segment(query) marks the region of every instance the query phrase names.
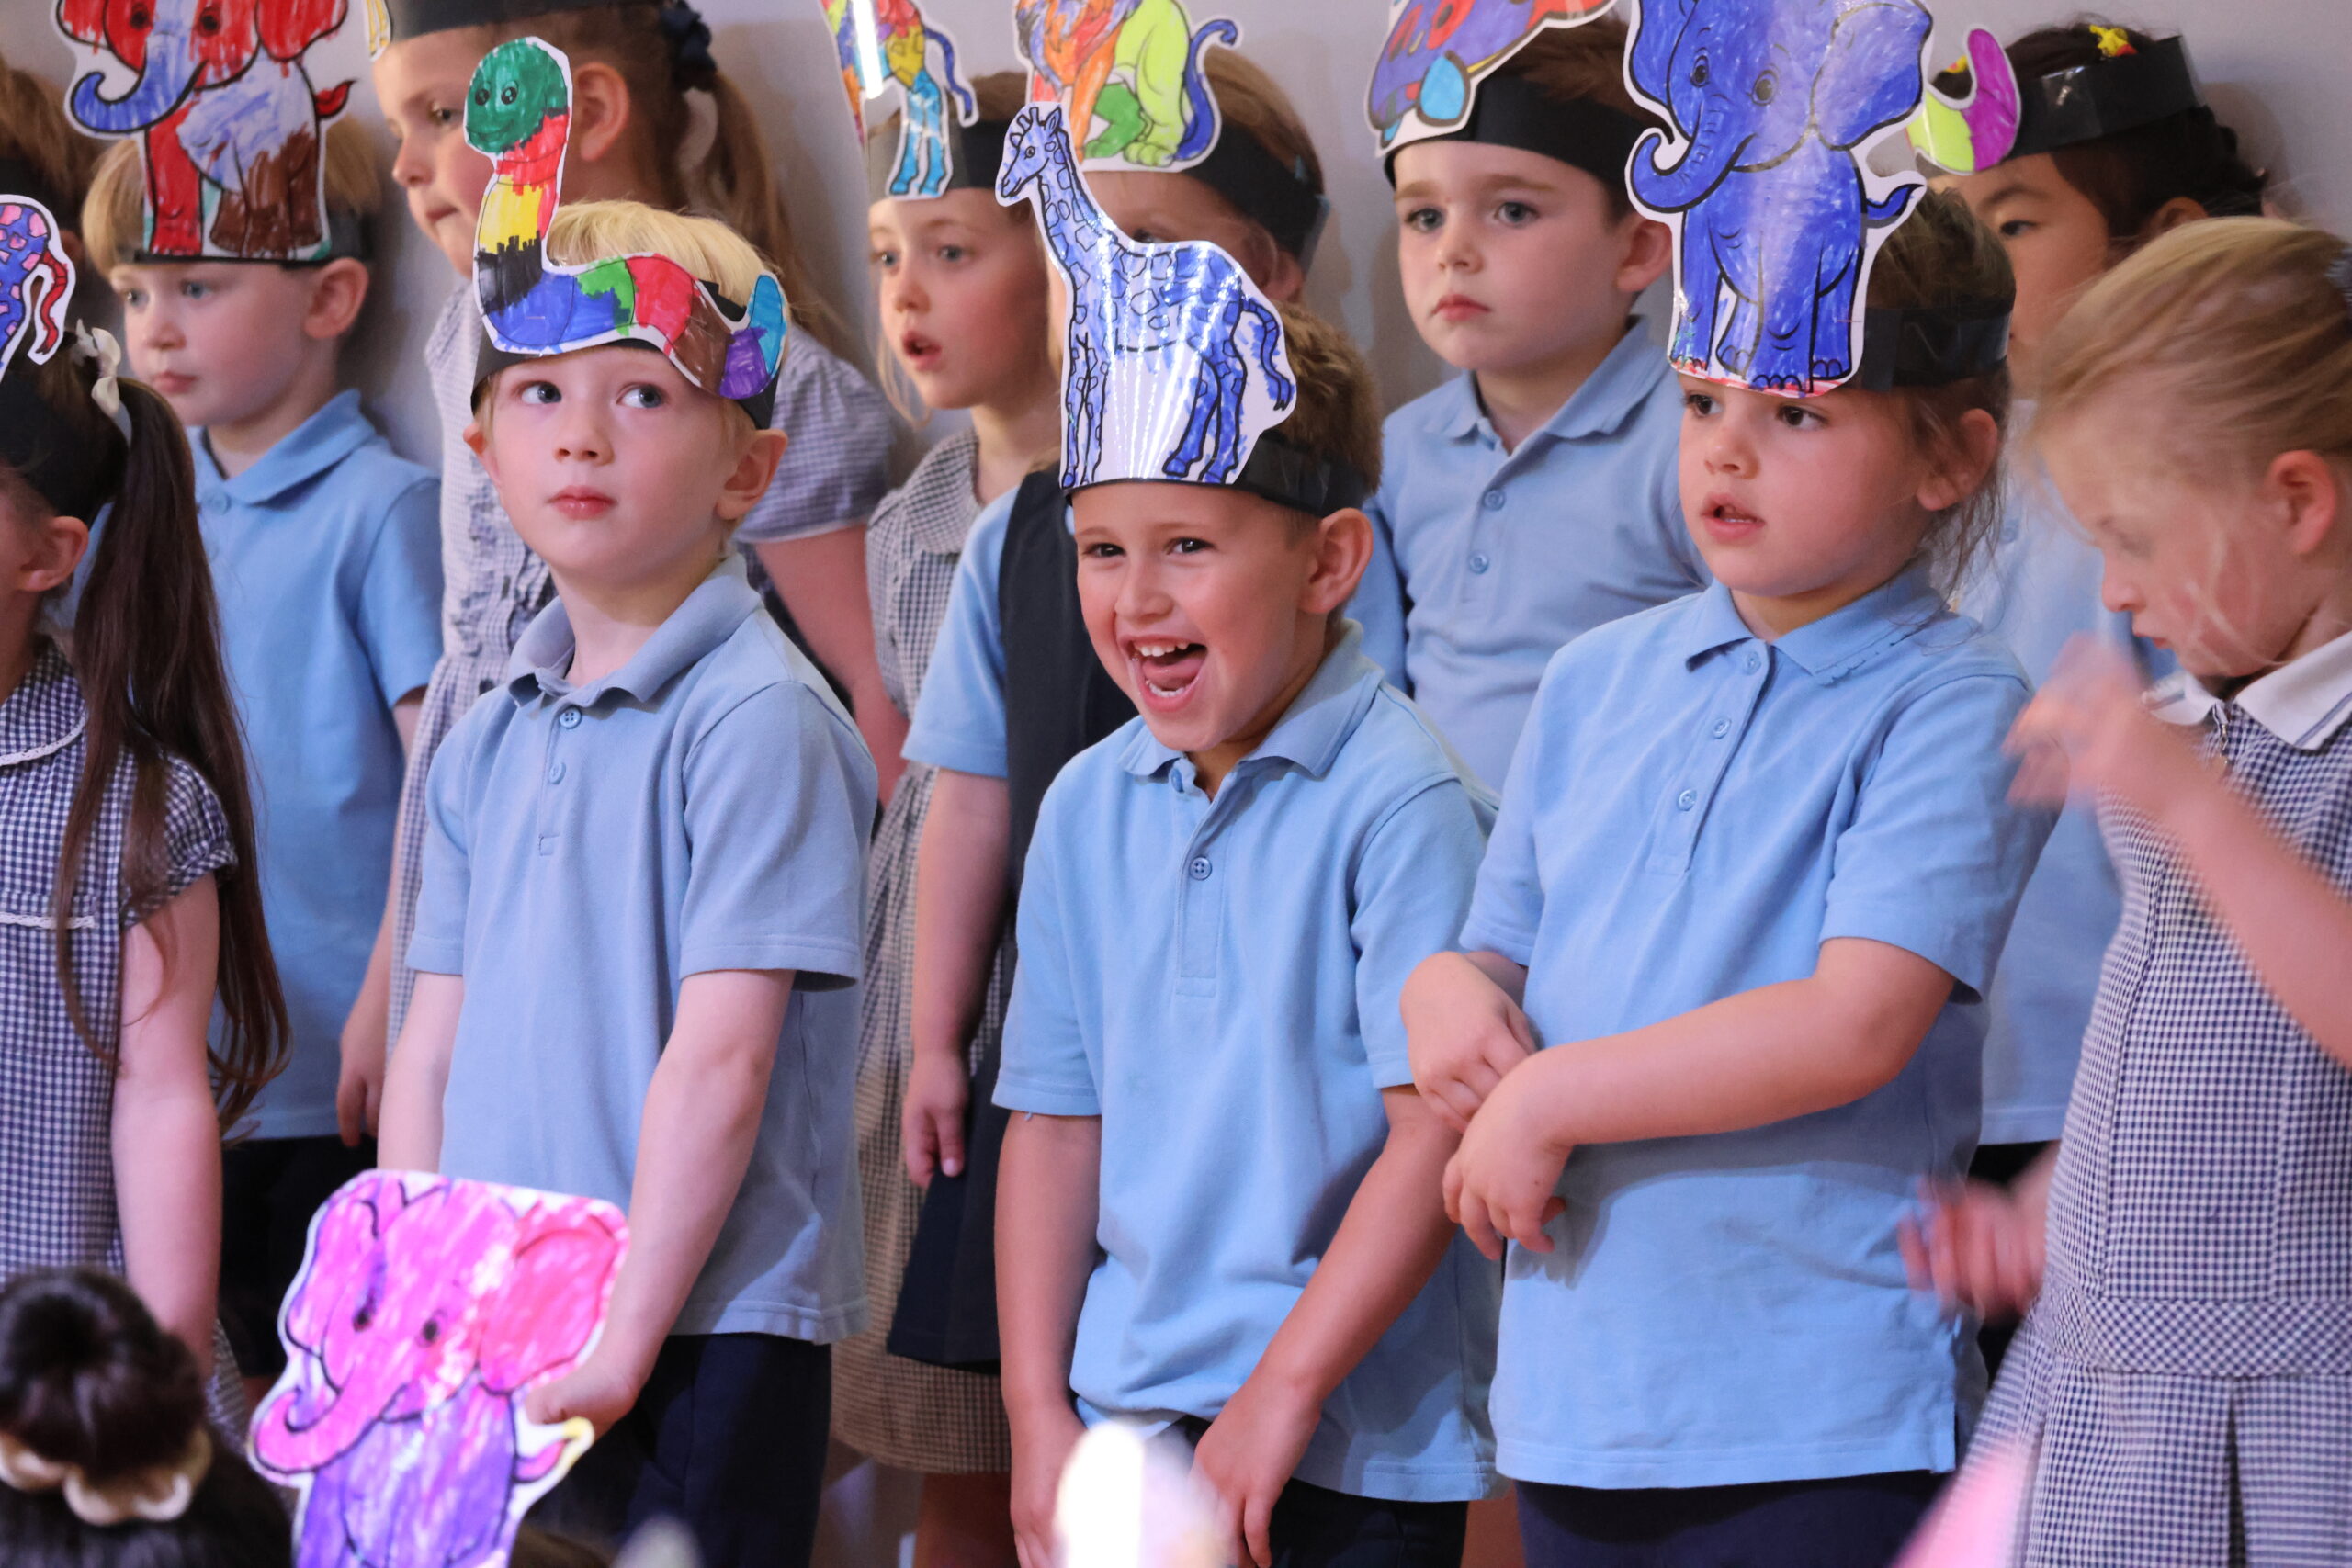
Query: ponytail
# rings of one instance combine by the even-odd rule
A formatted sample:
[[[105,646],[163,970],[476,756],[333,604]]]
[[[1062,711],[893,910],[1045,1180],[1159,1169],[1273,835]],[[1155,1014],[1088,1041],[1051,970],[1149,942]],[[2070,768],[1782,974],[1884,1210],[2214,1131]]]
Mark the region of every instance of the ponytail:
[[[131,807],[120,859],[126,907],[143,916],[164,902],[171,871],[165,814],[170,762],[175,757],[195,769],[213,787],[227,822],[235,862],[217,877],[220,934],[216,987],[227,1028],[209,1059],[224,1125],[233,1124],[284,1063],[288,1020],[265,929],[244,748],[220,650],[216,604],[198,518],[191,457],[178,422],[159,394],[126,378],[119,386],[131,428],[108,518],[98,536],[74,621],[72,656],[88,715],[84,768],[68,816],[52,897],[58,966],[69,1011],[86,1043],[111,1063],[114,1050],[94,1032],[71,962],[73,898],[111,785],[125,759],[132,768]]]

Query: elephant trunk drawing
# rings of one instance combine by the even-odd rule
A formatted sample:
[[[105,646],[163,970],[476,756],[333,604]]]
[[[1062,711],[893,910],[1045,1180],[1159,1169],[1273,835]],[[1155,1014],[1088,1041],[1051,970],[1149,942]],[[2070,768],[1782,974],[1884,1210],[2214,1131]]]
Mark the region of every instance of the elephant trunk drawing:
[[[157,124],[181,106],[200,70],[200,60],[187,40],[167,32],[161,17],[151,35],[137,81],[122,96],[110,100],[102,96],[102,77],[95,72],[84,76],[74,85],[68,102],[73,117],[85,128],[100,135],[120,136],[132,134]]]
[[[1717,133],[1712,121],[1703,119],[1678,161],[1667,166],[1657,161],[1668,146],[1664,133],[1652,129],[1638,142],[1629,169],[1630,182],[1636,200],[1661,212],[1686,210],[1704,201],[1739,164],[1749,141],[1746,137],[1733,141]]]

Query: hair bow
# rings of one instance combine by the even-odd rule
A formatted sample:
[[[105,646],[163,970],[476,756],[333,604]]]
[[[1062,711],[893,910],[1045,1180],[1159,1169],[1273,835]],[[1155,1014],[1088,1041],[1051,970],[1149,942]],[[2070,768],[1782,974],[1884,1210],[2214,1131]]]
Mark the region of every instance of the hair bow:
[[[78,363],[94,364],[98,371],[91,389],[91,400],[104,412],[128,441],[132,430],[121,399],[119,376],[123,355],[121,345],[109,331],[75,322],[74,356]]]
[[[711,51],[712,34],[708,25],[688,0],[673,0],[661,7],[657,18],[670,51],[674,82],[683,89],[712,90],[719,71]]]
[[[61,1490],[67,1507],[85,1524],[106,1528],[137,1518],[153,1522],[174,1521],[183,1516],[211,1463],[214,1450],[208,1433],[199,1425],[179,1459],[124,1474],[101,1484],[91,1483],[80,1467],[51,1461],[10,1436],[0,1432],[0,1482],[21,1493],[35,1494]]]

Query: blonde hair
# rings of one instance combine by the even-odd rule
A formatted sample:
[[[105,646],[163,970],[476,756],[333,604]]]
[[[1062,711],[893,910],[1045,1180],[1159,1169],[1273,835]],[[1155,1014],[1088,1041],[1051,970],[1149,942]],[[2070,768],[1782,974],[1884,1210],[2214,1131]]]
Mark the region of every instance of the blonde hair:
[[[12,65],[0,55],[0,157],[20,159],[49,187],[48,197],[58,204],[54,215],[62,224],[72,222],[88,182],[97,149],[91,140],[77,133],[62,113],[61,92],[42,77]]]
[[[1284,442],[1314,457],[1347,463],[1373,488],[1378,485],[1382,466],[1382,418],[1373,375],[1358,349],[1343,330],[1298,305],[1278,304],[1292,372],[1297,386],[1296,401],[1275,431]]]
[[[821,299],[796,239],[759,120],[739,88],[722,73],[713,70],[701,81],[684,81],[661,22],[663,3],[633,3],[556,11],[479,28],[491,43],[536,35],[561,50],[575,63],[592,60],[618,73],[629,94],[629,126],[662,183],[657,204],[682,212],[704,212],[718,219],[766,257],[784,288],[794,322],[838,354],[847,339],[838,317]],[[717,122],[707,148],[692,168],[682,167],[678,153],[689,141],[691,109],[686,95],[690,87],[709,94]]]
[[[2331,273],[2348,255],[2346,242],[2328,231],[2282,220],[2246,217],[2216,219],[2183,226],[2144,246],[2095,283],[2077,299],[2050,335],[2035,425],[2037,443],[2092,406],[2128,392],[2137,417],[2165,433],[2149,448],[2175,475],[2204,483],[2256,480],[2281,452],[2310,450],[2342,467],[2352,467],[2352,303]]]
[[[91,265],[100,275],[136,261],[144,239],[144,173],[139,143],[125,138],[107,146],[98,160],[80,212],[80,229]],[[383,190],[377,153],[368,132],[356,122],[342,118],[327,126],[324,146],[326,212],[332,217],[351,217],[371,221],[382,210]]]

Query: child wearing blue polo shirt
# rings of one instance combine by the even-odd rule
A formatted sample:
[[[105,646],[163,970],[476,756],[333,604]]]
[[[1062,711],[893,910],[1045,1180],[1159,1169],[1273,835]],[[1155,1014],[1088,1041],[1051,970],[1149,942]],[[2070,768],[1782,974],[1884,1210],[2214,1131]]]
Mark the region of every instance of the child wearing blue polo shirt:
[[[1852,385],[1802,399],[1687,377],[1679,479],[1686,513],[1716,581],[1708,591],[1586,634],[1549,663],[1459,945],[1417,970],[1402,997],[1417,1084],[1466,1134],[1444,1178],[1448,1206],[1488,1256],[1508,1258],[1494,1411],[1500,1469],[1516,1481],[1531,1565],[1714,1562],[1877,1568],[1895,1552],[1955,1456],[1983,1371],[1962,1326],[1908,1292],[1896,1231],[1922,1180],[1957,1175],[1975,1137],[1984,991],[2049,819],[2009,805],[2002,739],[2029,694],[2012,659],[1940,596],[1998,511],[1997,459],[2008,384],[1998,333],[2012,285],[1998,243],[1954,197],[1930,196],[1884,243],[1869,282],[1870,341]]]
[[[523,539],[551,570],[558,597],[518,640],[507,674],[453,729],[431,769],[429,851],[410,964],[420,975],[386,1088],[383,1163],[603,1198],[628,1207],[632,1240],[596,1349],[576,1371],[528,1396],[536,1419],[588,1418],[603,1438],[541,1511],[574,1530],[616,1535],[657,1514],[682,1517],[711,1567],[805,1563],[812,1540],[829,1423],[829,1345],[865,1324],[851,1131],[865,845],[877,799],[873,761],[822,677],[765,615],[729,548],[731,530],[765,491],[787,438],[766,427],[775,387],[722,397],[718,354],[730,341],[709,296],[756,302],[770,281],[749,244],[717,222],[623,202],[560,210],[544,243],[556,263],[664,256],[698,279],[695,313],[676,340],[554,344],[535,358],[484,343],[476,420],[467,433]],[[734,328],[731,377],[757,322]]]
[[[1469,1501],[1492,1490],[1491,1441],[1484,1413],[1498,1280],[1444,1218],[1435,1182],[1455,1140],[1412,1089],[1395,996],[1413,964],[1447,943],[1474,879],[1492,805],[1423,716],[1385,682],[1340,613],[1370,556],[1370,523],[1356,507],[1379,460],[1372,388],[1361,361],[1336,330],[1283,309],[1298,403],[1257,446],[1234,483],[1100,482],[1075,492],[1080,596],[1091,645],[1141,716],[1070,761],[1047,791],[1022,886],[1017,974],[995,1099],[1014,1114],[1001,1155],[998,1247],[1003,1382],[1013,1437],[1013,1519],[1027,1562],[1048,1562],[1055,1481],[1084,1423],[1116,1416],[1193,1439],[1197,1470],[1220,1497],[1227,1562],[1306,1568],[1376,1551],[1384,1562],[1455,1568]]]
[[[338,377],[339,354],[356,326],[371,281],[362,230],[381,207],[380,177],[365,131],[339,121],[325,135],[328,259],[297,265],[246,259],[165,261],[141,249],[142,167],[135,143],[116,142],[102,160],[83,213],[91,256],[121,299],[130,359],[188,426],[201,525],[219,602],[223,651],[243,725],[255,807],[260,886],[288,1014],[289,1064],[255,1100],[253,1136],[225,1151],[221,1313],[239,1365],[253,1388],[266,1387],[285,1366],[276,1314],[302,1259],[312,1213],[346,1179],[374,1164],[373,1131],[383,1071],[390,958],[387,897],[404,751],[440,643],[439,483],[429,471],[398,457]]]
[[[1691,592],[1706,580],[1683,523],[1674,479],[1680,389],[1634,303],[1668,266],[1668,230],[1634,210],[1621,176],[1635,137],[1654,120],[1635,107],[1623,82],[1623,23],[1610,17],[1537,34],[1484,81],[1460,130],[1402,145],[1386,163],[1396,190],[1400,283],[1417,331],[1460,376],[1392,413],[1385,426],[1385,480],[1368,509],[1376,525],[1376,555],[1350,612],[1363,626],[1366,649],[1437,723],[1485,782],[1499,788],[1547,660],[1590,627]]]

